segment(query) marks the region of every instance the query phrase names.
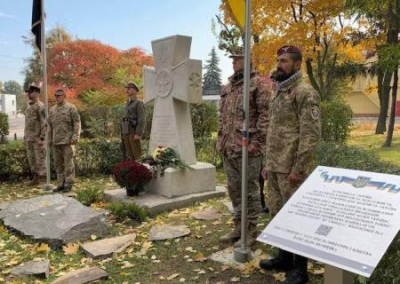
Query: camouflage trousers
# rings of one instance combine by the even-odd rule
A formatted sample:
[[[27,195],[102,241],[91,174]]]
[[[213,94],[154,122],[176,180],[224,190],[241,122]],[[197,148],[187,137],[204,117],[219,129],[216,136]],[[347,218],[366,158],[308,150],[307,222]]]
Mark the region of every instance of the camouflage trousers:
[[[46,175],[45,154],[45,150],[44,146],[39,146],[39,143],[34,141],[29,141],[25,143],[27,144],[26,145],[28,162],[30,167],[31,172],[40,176],[44,176]]]
[[[135,161],[140,159],[142,154],[141,142],[140,141],[134,141],[134,138],[135,134],[125,134],[123,135],[123,139],[126,155],[128,159],[129,156],[129,159]]]
[[[242,185],[242,158],[229,158],[224,155],[223,163],[224,161],[224,168],[227,176],[228,184],[228,191],[234,210],[233,217],[234,221],[240,221],[241,219]],[[262,156],[257,156],[253,157],[249,157],[248,166],[248,223],[256,225],[258,217],[261,211],[260,195],[259,190],[259,179],[262,163]]]
[[[289,182],[288,178],[290,174],[288,173],[280,173],[268,171],[268,184],[267,199],[270,211],[274,217],[284,205],[291,197],[296,191],[301,184],[301,183],[294,184]]]
[[[54,145],[53,147],[54,151],[53,155],[55,168],[57,175],[57,186],[73,186],[75,179],[75,167],[73,159],[75,155],[75,145]]]

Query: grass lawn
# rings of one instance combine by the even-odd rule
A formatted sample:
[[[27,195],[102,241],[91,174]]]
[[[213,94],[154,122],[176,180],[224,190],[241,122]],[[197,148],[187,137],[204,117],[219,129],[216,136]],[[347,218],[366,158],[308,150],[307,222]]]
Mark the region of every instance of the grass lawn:
[[[350,138],[347,144],[361,147],[376,154],[383,160],[400,166],[400,125],[395,129],[393,139],[392,146],[388,148],[382,146],[386,139],[386,135],[374,135],[375,125],[369,124],[362,124],[354,127]]]

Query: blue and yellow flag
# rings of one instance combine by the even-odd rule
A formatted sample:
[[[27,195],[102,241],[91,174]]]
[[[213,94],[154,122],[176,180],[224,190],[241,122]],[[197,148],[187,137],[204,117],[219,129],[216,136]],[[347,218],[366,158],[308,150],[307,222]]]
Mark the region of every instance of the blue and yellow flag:
[[[237,25],[243,32],[245,28],[245,0],[226,0],[226,1],[231,12],[231,14]]]

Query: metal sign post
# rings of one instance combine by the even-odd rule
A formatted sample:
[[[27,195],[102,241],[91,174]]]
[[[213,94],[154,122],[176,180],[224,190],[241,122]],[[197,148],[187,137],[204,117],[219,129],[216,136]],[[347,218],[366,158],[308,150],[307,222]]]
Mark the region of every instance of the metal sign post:
[[[336,267],[328,265],[325,265],[324,284],[352,284],[353,282],[353,274],[351,273]]]
[[[242,136],[242,196],[241,229],[241,247],[234,250],[234,259],[238,262],[244,263],[251,259],[251,253],[250,248],[247,247],[247,232],[248,222],[247,218],[248,200],[248,122],[249,104],[249,100],[251,57],[251,0],[246,0],[245,39],[245,53],[244,84],[244,91],[243,98],[244,112]]]

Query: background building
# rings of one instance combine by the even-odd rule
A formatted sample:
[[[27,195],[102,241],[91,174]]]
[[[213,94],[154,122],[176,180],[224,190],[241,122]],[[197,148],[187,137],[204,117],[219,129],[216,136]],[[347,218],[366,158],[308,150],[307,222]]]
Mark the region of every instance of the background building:
[[[354,82],[351,88],[351,90],[345,98],[347,102],[353,111],[355,117],[379,117],[380,105],[377,85],[378,85],[376,76],[366,76],[368,77],[359,76]],[[398,90],[397,107],[396,116],[400,116],[400,90]],[[376,56],[367,59],[366,63],[373,63],[377,60]],[[390,110],[391,101],[389,101],[389,114]],[[392,81],[391,85],[394,83]]]
[[[0,94],[0,112],[7,114],[9,117],[13,116],[13,117],[17,116],[17,112],[16,95],[10,94]]]

